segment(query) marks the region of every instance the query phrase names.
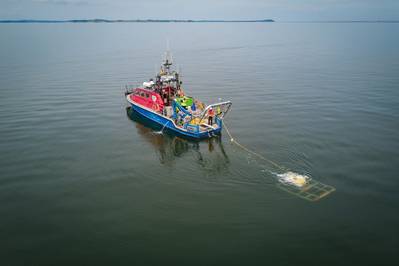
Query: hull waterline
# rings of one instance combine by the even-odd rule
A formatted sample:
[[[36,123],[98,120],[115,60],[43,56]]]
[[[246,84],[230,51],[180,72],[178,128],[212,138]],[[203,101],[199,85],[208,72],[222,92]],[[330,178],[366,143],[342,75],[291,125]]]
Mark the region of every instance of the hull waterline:
[[[148,123],[155,127],[159,127],[168,133],[176,135],[184,138],[197,140],[206,139],[216,135],[220,135],[222,129],[220,126],[216,129],[211,129],[207,131],[199,132],[191,132],[177,126],[172,119],[170,119],[147,108],[131,102],[129,101],[132,111],[136,114],[146,119]]]

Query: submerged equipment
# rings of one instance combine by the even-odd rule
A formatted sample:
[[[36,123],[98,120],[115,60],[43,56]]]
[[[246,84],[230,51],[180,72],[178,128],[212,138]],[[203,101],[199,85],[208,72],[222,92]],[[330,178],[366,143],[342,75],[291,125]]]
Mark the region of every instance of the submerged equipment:
[[[302,175],[289,170],[285,168],[279,164],[257,153],[236,141],[231,134],[224,120],[223,123],[223,127],[226,131],[230,138],[230,142],[236,145],[248,153],[253,155],[271,164],[278,169],[284,173],[278,173],[270,172],[277,177],[277,187],[283,190],[301,198],[310,201],[317,201],[335,191],[335,188],[329,185],[327,185],[313,179],[306,175]]]

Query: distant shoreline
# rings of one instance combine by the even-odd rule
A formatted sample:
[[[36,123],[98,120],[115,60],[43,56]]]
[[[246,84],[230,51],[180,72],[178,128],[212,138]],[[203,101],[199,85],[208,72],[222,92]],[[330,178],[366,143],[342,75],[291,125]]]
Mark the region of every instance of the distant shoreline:
[[[238,23],[236,22],[243,23],[252,23],[256,22],[260,23],[271,22],[276,22],[272,19],[252,20],[188,20],[180,20],[158,19],[144,19],[124,20],[120,20],[98,19],[84,19],[62,20],[47,20],[25,19],[20,19],[18,20],[0,20],[0,23],[205,23],[209,22],[216,23],[214,22],[221,23],[229,23],[233,22]]]

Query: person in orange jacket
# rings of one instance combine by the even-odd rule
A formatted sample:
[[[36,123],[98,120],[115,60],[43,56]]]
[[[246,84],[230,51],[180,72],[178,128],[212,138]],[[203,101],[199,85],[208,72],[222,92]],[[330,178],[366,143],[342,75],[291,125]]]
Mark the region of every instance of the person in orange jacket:
[[[208,111],[208,125],[212,126],[213,124],[213,118],[215,114],[213,109],[211,106]]]

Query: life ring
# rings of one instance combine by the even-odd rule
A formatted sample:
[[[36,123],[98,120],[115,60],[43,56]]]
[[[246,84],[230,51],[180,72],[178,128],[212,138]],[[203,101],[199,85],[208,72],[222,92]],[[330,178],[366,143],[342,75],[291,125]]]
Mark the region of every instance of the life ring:
[[[157,112],[161,111],[160,110],[160,108],[158,104],[156,103],[155,102],[152,106],[152,109],[156,111]]]

